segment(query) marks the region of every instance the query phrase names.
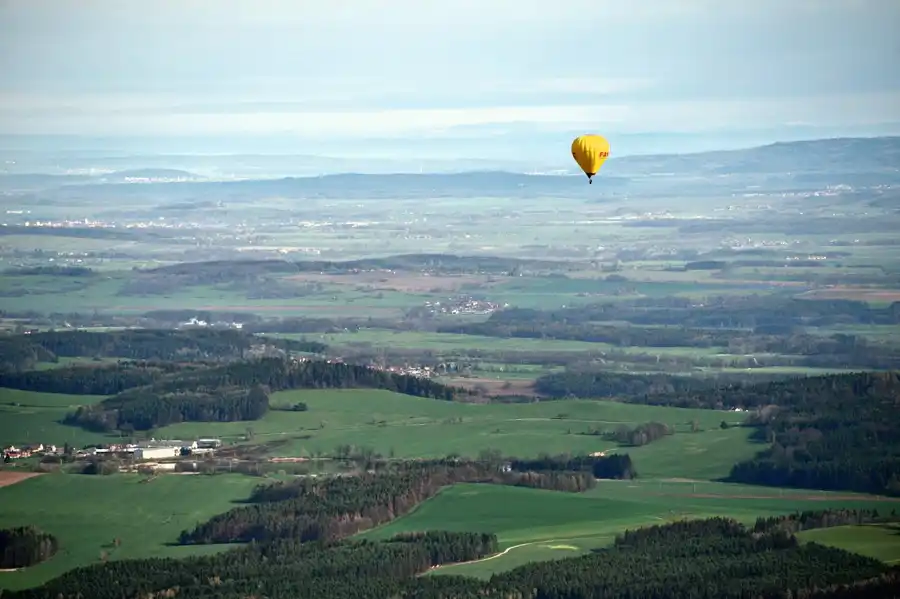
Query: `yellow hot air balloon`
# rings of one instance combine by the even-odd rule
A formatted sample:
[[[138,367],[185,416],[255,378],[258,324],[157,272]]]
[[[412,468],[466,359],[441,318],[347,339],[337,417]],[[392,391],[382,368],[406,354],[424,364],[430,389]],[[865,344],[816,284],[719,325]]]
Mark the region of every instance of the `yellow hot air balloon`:
[[[603,164],[609,156],[609,143],[604,137],[597,135],[590,134],[577,137],[572,143],[571,149],[574,159],[587,176],[590,184],[592,182],[592,177],[597,174]]]

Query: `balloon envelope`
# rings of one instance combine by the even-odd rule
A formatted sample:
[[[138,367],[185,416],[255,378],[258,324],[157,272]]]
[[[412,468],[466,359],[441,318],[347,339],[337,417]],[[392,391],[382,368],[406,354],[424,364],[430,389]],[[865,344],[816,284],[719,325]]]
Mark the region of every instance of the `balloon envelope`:
[[[602,165],[609,156],[609,143],[603,136],[590,134],[577,137],[572,143],[571,149],[574,159],[590,180],[600,169]]]

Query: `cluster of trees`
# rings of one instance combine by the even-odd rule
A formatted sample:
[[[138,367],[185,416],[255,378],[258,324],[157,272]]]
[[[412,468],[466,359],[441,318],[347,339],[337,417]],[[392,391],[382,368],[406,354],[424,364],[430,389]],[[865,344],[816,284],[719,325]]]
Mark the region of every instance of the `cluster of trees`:
[[[293,539],[257,544],[211,556],[173,559],[119,560],[73,570],[39,587],[8,594],[13,599],[118,599],[122,597],[177,597],[187,599],[232,599],[258,597],[273,599],[334,598],[356,599],[393,596],[423,572],[436,565],[478,559],[496,550],[496,538],[491,534],[435,532],[423,535],[408,535],[383,542],[302,543]]]
[[[683,399],[689,394],[707,390],[718,383],[717,381],[690,377],[661,374],[628,374],[598,370],[567,370],[560,372],[549,373],[538,378],[534,385],[535,391],[550,398],[559,399],[571,397],[588,398],[614,398],[640,403],[667,402],[661,405],[678,405],[682,407],[716,407],[714,406],[691,406]]]
[[[667,424],[656,422],[649,422],[636,425],[635,427],[631,428],[626,425],[619,426],[615,431],[611,431],[605,434],[606,437],[623,445],[632,446],[636,447],[645,445],[673,434],[673,430]]]
[[[258,420],[266,414],[269,408],[269,397],[265,389],[258,385],[248,389],[235,386],[222,386],[207,390],[202,388],[169,392],[159,392],[150,387],[139,388],[123,392],[94,405],[81,406],[63,418],[63,423],[97,432],[108,432],[119,430],[124,432],[143,431],[183,422],[230,422]]]
[[[758,518],[752,530],[756,533],[769,532],[775,530],[781,530],[794,533],[806,530],[852,525],[861,525],[888,520],[889,521],[896,520],[896,511],[892,510],[891,516],[887,518],[882,517],[877,510],[833,509],[818,511],[805,511],[788,515],[765,517]]]
[[[40,530],[33,526],[26,526],[9,529],[0,529],[0,569],[15,569],[33,566],[50,558],[58,552],[59,545],[57,539],[53,536]]]
[[[65,418],[66,423],[97,431],[124,430],[146,430],[184,421],[230,421],[259,419],[269,410],[269,392],[305,388],[372,388],[449,401],[474,394],[474,391],[443,385],[432,380],[373,369],[365,366],[316,360],[299,361],[286,358],[271,357],[224,362],[196,362],[122,361],[115,364],[74,366],[47,370],[0,374],[0,386],[57,393],[112,395],[97,404],[80,407]],[[297,403],[295,410],[304,407]]]
[[[291,262],[282,260],[224,260],[174,264],[145,270],[139,272],[195,277],[199,284],[211,284],[260,274],[309,273],[348,274],[379,270],[425,272],[432,274],[456,275],[465,274],[505,274],[517,269],[551,271],[571,269],[577,270],[578,266],[567,262],[513,258],[494,256],[462,256],[438,253],[434,254],[405,254],[386,257],[341,261],[305,260]]]
[[[435,532],[402,535],[382,542],[350,541],[304,543],[285,539],[253,544],[213,555],[180,559],[119,560],[76,569],[39,587],[8,594],[14,599],[107,599],[144,596],[176,596],[185,599],[233,599],[253,596],[274,599],[393,597],[400,599],[556,599],[582,597],[669,599],[679,598],[716,599],[806,597],[813,599],[869,598],[895,596],[900,590],[900,572],[875,560],[812,543],[800,545],[794,536],[784,530],[752,533],[736,522],[721,518],[663,525],[627,532],[616,539],[613,547],[578,557],[525,565],[486,580],[455,576],[417,576],[433,566],[481,558],[498,550],[496,538],[491,534]]]
[[[770,295],[713,296],[700,303],[693,299],[675,296],[641,298],[627,301],[586,304],[551,310],[515,308],[495,313],[488,322],[510,325],[536,323],[583,324],[601,322],[627,322],[634,325],[664,325],[694,329],[733,329],[754,331],[762,327],[783,327],[787,325],[825,327],[840,324],[877,324],[888,325],[900,323],[900,301],[884,307],[871,305],[864,301],[844,300],[806,300]]]
[[[448,460],[397,464],[382,464],[379,472],[320,479],[309,478],[258,486],[245,505],[216,516],[189,531],[183,531],[179,538],[182,544],[269,541],[276,539],[297,539],[304,542],[337,540],[392,520],[406,513],[450,484],[465,482],[503,484],[575,492],[587,490],[596,484],[590,472],[584,469],[577,471],[504,471],[491,462]]]
[[[752,535],[737,522],[722,517],[705,520],[682,522],[625,532],[616,539],[614,548],[582,557],[527,566],[493,578],[517,583],[518,588],[527,583],[539,584],[539,597],[782,597],[840,584],[845,584],[882,575],[888,568],[875,560],[812,544],[800,546],[794,536],[778,531],[767,534]]]
[[[282,351],[322,353],[328,348],[319,342],[261,337],[234,329],[187,328],[178,330],[162,329],[134,329],[100,332],[78,330],[70,331],[54,331],[12,336],[0,339],[1,348],[0,371],[21,371],[33,368],[37,361],[58,361],[58,357],[106,357],[139,360],[185,361],[192,360],[231,360],[244,358],[252,348],[265,346]]]
[[[553,456],[545,454],[533,459],[514,459],[509,462],[513,471],[563,472],[590,472],[596,479],[632,479],[637,477],[637,472],[628,453],[599,456],[577,455],[561,455]]]
[[[759,383],[730,383],[661,375],[630,375],[605,372],[564,372],[547,375],[538,380],[536,387],[555,396],[608,397],[628,402],[681,407],[717,409],[743,408],[752,411],[744,425],[755,427],[754,437],[771,445],[753,459],[735,465],[727,480],[751,484],[900,494],[900,421],[896,417],[896,407],[900,397],[900,372],[868,372],[797,378]],[[652,430],[616,431],[627,444],[652,440],[656,433],[664,433],[659,426]]]
[[[7,276],[41,276],[70,277],[90,277],[96,275],[96,271],[88,267],[70,266],[51,266],[43,265],[41,266],[36,266],[5,269],[2,273]]]
[[[454,563],[472,560],[496,553],[498,549],[498,541],[496,535],[487,533],[451,533],[442,531],[418,532],[401,533],[387,540],[386,543],[412,543],[424,547],[428,554],[431,566]]]
[[[326,289],[320,282],[290,282],[276,275],[266,275],[261,273],[244,276],[238,276],[234,279],[212,282],[218,290],[242,293],[248,300],[267,299],[290,299],[322,294]],[[139,273],[129,280],[116,292],[119,296],[142,296],[165,295],[181,292],[186,288],[193,285],[203,285],[203,277],[148,273]]]
[[[753,351],[770,351],[784,336],[796,334],[804,328],[852,324],[865,325],[890,325],[900,323],[900,302],[883,307],[852,300],[805,300],[767,295],[710,297],[702,303],[683,297],[649,297],[615,302],[586,304],[551,310],[509,308],[495,313],[485,322],[472,329],[462,325],[450,325],[418,319],[412,321],[377,318],[292,318],[264,320],[261,316],[250,317],[245,313],[233,316],[235,321],[254,323],[272,332],[326,332],[364,326],[371,328],[406,329],[415,326],[435,331],[456,332],[495,336],[515,336],[509,333],[522,326],[522,336],[536,336],[532,331],[547,327],[580,327],[590,335],[599,335],[605,342],[622,345],[646,345],[651,347],[728,345],[738,335],[744,344],[748,333],[755,335],[758,344]],[[615,327],[610,324],[601,324],[596,330],[589,327],[598,323],[629,323],[631,327]],[[807,343],[829,337],[807,336]],[[852,339],[853,335],[837,335],[836,338]],[[673,328],[650,329],[646,326]],[[277,262],[282,268],[287,263]]]
[[[702,304],[679,298],[659,298],[571,307],[556,310],[510,309],[497,312],[484,322],[438,326],[437,331],[442,332],[501,337],[580,340],[621,346],[646,347],[650,351],[655,347],[721,347],[728,354],[765,354],[756,358],[756,366],[787,365],[813,367],[855,367],[871,369],[889,368],[900,359],[900,350],[888,344],[877,344],[855,335],[815,335],[804,333],[806,326],[823,327],[839,324],[869,324],[892,325],[900,323],[900,301],[883,308],[849,300],[808,301],[778,297],[752,296],[735,298],[712,298]]]
[[[324,287],[318,282],[287,285],[283,278],[286,274],[315,273],[350,275],[376,270],[426,272],[430,274],[484,274],[507,275],[522,272],[544,272],[576,268],[571,265],[559,262],[493,257],[471,257],[442,254],[415,254],[380,258],[336,262],[307,260],[294,262],[283,260],[227,260],[183,263],[155,268],[134,270],[132,278],[118,292],[123,295],[155,295],[173,292],[190,286],[215,285],[245,291],[250,298],[287,298],[323,292]]]
[[[187,369],[204,367],[204,363],[183,363],[159,361],[130,361],[123,360],[113,364],[104,363],[80,365],[75,365],[53,369],[0,373],[0,387],[40,392],[82,395],[113,395],[129,389],[150,385],[166,375],[180,372]]]
[[[185,388],[208,387],[230,385],[248,388],[255,385],[262,385],[274,392],[292,389],[362,388],[382,389],[415,396],[451,401],[458,398],[473,395],[474,391],[448,386],[428,379],[380,370],[361,365],[315,360],[302,361],[272,357],[233,362],[207,369],[190,372],[178,377],[159,381],[154,387],[164,391],[177,391]]]
[[[757,406],[772,402],[778,408],[761,410],[752,416],[749,423],[757,427],[756,437],[772,445],[751,460],[735,464],[728,479],[742,483],[893,494],[900,494],[900,421],[897,417],[897,406],[900,399],[900,372],[874,372],[809,378],[746,389],[759,391]],[[772,391],[767,397],[762,394],[767,386]],[[743,396],[748,399],[753,396],[748,393]]]
[[[0,336],[0,373],[16,372],[33,368],[40,362],[49,362],[56,359],[55,355],[39,345],[31,343],[26,336],[21,335],[15,336]]]

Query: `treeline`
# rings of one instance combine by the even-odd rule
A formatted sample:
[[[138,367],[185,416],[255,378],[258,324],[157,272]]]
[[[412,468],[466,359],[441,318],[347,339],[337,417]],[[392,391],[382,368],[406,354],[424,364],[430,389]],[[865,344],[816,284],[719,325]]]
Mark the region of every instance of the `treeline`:
[[[309,544],[290,539],[261,544],[256,544],[210,556],[173,559],[118,560],[72,570],[38,588],[9,593],[8,598],[19,599],[119,599],[123,597],[178,597],[182,599],[239,599],[264,596],[269,599],[367,599],[394,596],[421,573],[434,566],[478,559],[496,551],[496,536],[475,533],[431,532],[427,534],[396,537],[385,542],[365,541]]]
[[[204,367],[203,363],[182,363],[159,361],[123,361],[114,364],[76,365],[53,369],[0,373],[0,387],[48,393],[55,393],[79,395],[113,395],[132,388],[150,385],[164,376],[193,368]]]
[[[289,298],[322,293],[324,287],[320,282],[286,281],[284,275],[308,273],[352,276],[359,273],[377,271],[400,271],[438,275],[485,274],[505,276],[516,276],[523,273],[544,273],[578,269],[578,265],[570,263],[497,257],[459,256],[444,254],[415,254],[401,256],[336,262],[309,260],[293,262],[285,260],[225,260],[175,264],[156,268],[134,270],[131,277],[119,291],[119,295],[159,295],[192,286],[223,286],[236,291],[242,291],[250,298]]]
[[[247,388],[228,386],[208,390],[200,389],[163,393],[144,388],[123,392],[96,405],[81,406],[64,417],[63,423],[72,426],[78,426],[94,432],[111,432],[117,430],[125,432],[145,431],[183,422],[230,422],[259,420],[269,411],[269,396],[261,386]]]
[[[391,270],[425,272],[432,274],[505,274],[515,269],[542,270],[560,270],[577,269],[580,265],[562,261],[534,260],[492,256],[461,256],[450,254],[407,254],[386,257],[341,261],[302,260],[298,261],[276,260],[228,260],[182,263],[142,270],[137,272],[194,277],[198,284],[211,284],[261,274],[304,273],[350,274],[375,270]]]
[[[709,379],[659,374],[629,374],[596,370],[554,372],[539,377],[534,386],[539,393],[554,398],[572,397],[614,399],[624,402],[684,408],[723,409],[741,408],[748,409],[761,408],[772,404],[784,407],[803,406],[824,394],[830,397],[839,396],[847,401],[862,396],[898,393],[895,380],[899,372],[866,372],[790,378],[760,382]]]
[[[323,353],[328,347],[318,342],[273,338],[264,338],[233,329],[188,328],[175,330],[134,329],[100,332],[78,330],[44,332],[6,337],[1,340],[4,351],[0,360],[0,371],[19,371],[34,367],[35,361],[55,361],[59,357],[107,357],[137,360],[160,360],[175,361],[229,359],[243,359],[252,348],[266,346],[284,351]]]
[[[67,393],[76,393],[80,390],[100,388],[98,381],[105,380],[107,384],[123,386],[130,382],[141,382],[148,378],[153,379],[151,384],[126,389],[96,404],[81,406],[66,417],[65,423],[97,431],[126,430],[146,430],[178,422],[255,420],[261,418],[269,409],[268,395],[273,392],[292,389],[359,388],[383,389],[410,395],[450,401],[475,392],[443,385],[429,379],[377,370],[363,366],[323,361],[305,361],[277,358],[259,358],[250,360],[202,366],[195,364],[165,374],[148,366],[144,375],[139,374],[141,365],[127,364],[101,369],[62,369],[47,371],[43,380],[58,380],[54,388]],[[119,368],[129,374],[121,376]]]
[[[427,553],[431,567],[435,566],[474,560],[496,553],[498,549],[498,541],[496,535],[485,533],[454,533],[442,531],[400,533],[384,542],[388,544],[402,543],[407,544],[411,543],[423,547]]]
[[[0,529],[0,569],[18,569],[36,565],[51,558],[58,551],[59,545],[57,539],[53,536],[40,530],[33,526],[26,526],[9,529]]]
[[[538,391],[560,398],[569,396],[613,398],[624,402],[691,408],[724,409],[740,408],[751,411],[745,425],[757,428],[754,437],[771,445],[754,459],[734,465],[728,480],[750,484],[900,494],[900,420],[897,416],[897,406],[900,401],[900,372],[870,372],[798,378],[760,383],[728,383],[662,375],[631,375],[603,372],[562,372],[540,377],[535,385]],[[641,431],[623,431],[629,445],[644,438]]]
[[[702,304],[686,303],[670,298],[564,308],[559,310],[509,309],[496,312],[483,322],[438,326],[438,332],[510,338],[559,339],[609,344],[618,347],[670,348],[674,347],[721,348],[723,353],[740,355],[764,354],[755,358],[754,366],[857,367],[871,369],[889,368],[900,362],[900,348],[890,344],[870,342],[862,336],[839,334],[828,336],[805,333],[806,327],[853,323],[891,325],[900,324],[900,301],[886,308],[873,308],[862,302],[841,301],[825,302],[752,297],[734,299],[714,298]]]
[[[503,484],[575,492],[587,490],[595,485],[594,477],[586,472],[537,471],[505,472],[490,462],[440,460],[389,466],[382,472],[319,479],[306,478],[256,487],[249,500],[249,504],[216,516],[188,531],[183,531],[179,539],[182,544],[269,541],[276,539],[294,539],[304,542],[337,540],[390,521],[405,514],[447,485],[464,482]]]
[[[438,326],[437,332],[511,338],[557,339],[611,344],[626,347],[707,347],[726,346],[736,335],[730,331],[712,331],[677,328],[650,328],[593,323],[567,319],[556,321],[541,311],[526,309],[509,309],[494,313],[487,321],[473,323]]]
[[[884,521],[896,520],[896,512],[892,511],[891,519],[886,519],[879,514],[878,510],[831,509],[818,511],[805,511],[787,515],[758,518],[752,530],[755,533],[770,532],[774,530],[781,530],[792,534],[806,530],[852,525],[860,525]]]
[[[625,425],[621,425],[614,431],[605,432],[603,436],[622,445],[638,447],[648,444],[673,434],[673,430],[667,424],[656,422],[640,423],[632,428]]]
[[[53,353],[39,345],[32,343],[24,336],[0,336],[0,373],[17,372],[34,368],[39,362],[50,362],[57,359]]]
[[[35,589],[12,592],[9,597],[17,599],[117,599],[121,597],[176,596],[182,599],[233,599],[256,596],[271,599],[351,599],[381,597],[404,599],[563,599],[601,597],[605,599],[782,599],[789,596],[828,599],[891,597],[900,593],[900,571],[875,560],[813,543],[802,544],[784,530],[755,534],[730,519],[716,518],[650,527],[621,534],[612,547],[578,557],[524,565],[486,580],[456,576],[417,576],[433,566],[478,559],[496,551],[496,538],[487,534],[435,532],[400,536],[381,542],[300,543],[294,539],[259,543],[208,556],[171,559],[118,560],[73,570]]]
[[[617,345],[663,347],[692,345],[702,347],[751,342],[751,350],[760,353],[771,350],[787,335],[801,335],[806,327],[827,327],[850,324],[871,325],[892,325],[900,323],[900,301],[887,306],[874,306],[862,301],[846,300],[806,300],[767,295],[709,297],[702,302],[675,296],[646,298],[580,305],[550,310],[511,308],[496,312],[484,323],[473,323],[474,329],[461,324],[440,325],[428,318],[423,310],[412,309],[416,317],[402,320],[354,318],[299,318],[267,319],[235,315],[235,321],[250,322],[268,332],[329,332],[360,327],[394,329],[419,328],[423,330],[498,336],[550,337],[551,331],[581,331],[597,340]],[[803,342],[809,344],[828,337],[808,334]],[[865,341],[853,335],[836,335],[835,338],[856,339],[856,344]],[[272,262],[282,268],[289,266],[283,262]],[[630,328],[615,323],[629,323]]]
[[[510,461],[510,467],[515,471],[562,472],[590,472],[596,479],[632,479],[637,477],[637,472],[628,454],[612,454],[607,456],[565,455],[552,456],[545,454],[533,459],[514,459]]]
[[[832,490],[843,490],[900,495],[900,420],[897,409],[900,398],[900,372],[884,373],[867,373],[801,379],[791,384],[773,383],[769,401],[777,406],[753,415],[748,423],[757,427],[756,437],[770,443],[770,447],[750,460],[735,464],[727,480],[744,483]]]
[[[472,395],[473,391],[441,384],[429,379],[380,370],[360,365],[320,360],[295,360],[276,358],[262,358],[231,363],[207,370],[190,373],[176,381],[161,381],[161,387],[168,390],[175,390],[186,384],[202,385],[207,386],[228,383],[239,386],[264,385],[272,391],[293,389],[362,388],[382,389],[415,396],[451,401],[455,399]]]
[[[73,277],[88,277],[96,275],[96,271],[88,267],[70,266],[35,266],[31,267],[10,268],[3,271],[3,274],[9,276],[50,276]]]
[[[881,307],[855,300],[806,300],[767,295],[712,296],[701,302],[688,298],[674,296],[642,298],[618,302],[607,302],[573,306],[552,310],[513,308],[494,313],[487,322],[497,326],[519,326],[531,324],[548,324],[579,325],[593,323],[627,322],[633,325],[673,326],[679,329],[709,329],[713,331],[724,329],[751,331],[767,327],[779,327],[783,331],[787,326],[806,327],[825,327],[843,324],[871,324],[890,325],[900,323],[900,302]],[[647,334],[636,330],[635,335]]]
[[[779,532],[754,536],[737,522],[720,517],[706,520],[682,522],[629,531],[617,537],[613,548],[577,558],[533,564],[493,577],[488,586],[498,590],[511,587],[523,590],[534,584],[537,591],[532,597],[649,597],[709,598],[802,596],[805,591],[877,577],[889,569],[876,560],[813,544],[800,545],[792,535]]]
[[[541,375],[534,383],[534,389],[538,394],[552,398],[613,398],[640,403],[663,402],[657,405],[673,405],[681,407],[697,407],[720,408],[725,405],[697,405],[696,393],[716,388],[717,383],[714,379],[710,380],[685,376],[658,374],[629,374],[598,370],[568,370]],[[725,385],[729,389],[735,385]]]

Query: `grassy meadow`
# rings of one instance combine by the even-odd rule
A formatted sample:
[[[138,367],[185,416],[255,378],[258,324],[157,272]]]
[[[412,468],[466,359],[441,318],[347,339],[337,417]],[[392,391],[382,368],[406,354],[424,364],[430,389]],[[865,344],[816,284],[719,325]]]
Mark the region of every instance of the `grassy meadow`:
[[[663,523],[683,518],[730,517],[751,525],[758,516],[788,514],[796,511],[835,508],[900,509],[900,501],[854,494],[760,488],[719,483],[654,480],[642,481],[601,481],[595,489],[580,494],[487,485],[463,484],[446,489],[410,514],[389,524],[359,535],[364,538],[386,538],[398,533],[435,529],[458,531],[489,531],[498,534],[501,553],[476,562],[442,567],[432,573],[485,577],[533,561],[571,557],[611,544],[615,536],[626,529]],[[871,554],[887,561],[900,550],[900,537],[881,534],[877,551],[857,536],[857,546],[867,548]],[[833,545],[855,550],[838,529],[826,529],[802,534],[822,533]]]
[[[0,528],[32,524],[56,536],[60,543],[60,551],[48,561],[21,571],[0,573],[0,588],[15,589],[37,585],[76,567],[99,563],[103,551],[109,559],[176,556],[220,550],[222,546],[183,547],[166,545],[175,541],[181,531],[233,507],[233,501],[245,498],[259,480],[248,476],[230,475],[163,475],[144,483],[144,477],[136,475],[96,476],[68,474],[46,474],[0,489]],[[113,543],[117,537],[121,542],[117,548]]]
[[[806,542],[814,542],[854,552],[883,561],[889,564],[900,564],[900,524],[877,524],[858,526],[845,526],[823,529],[816,529],[802,532],[797,535],[800,540]]]
[[[79,447],[87,444],[108,441],[108,437],[102,434],[89,432],[79,428],[66,426],[59,423],[66,414],[81,405],[88,405],[101,401],[104,397],[92,396],[45,393],[0,388],[0,442],[1,446],[43,443],[61,446],[66,442]]]
[[[229,441],[242,438],[250,427],[255,443],[278,442],[271,452],[281,456],[307,456],[317,452],[332,453],[339,444],[367,447],[386,456],[405,457],[438,457],[455,454],[475,457],[481,450],[499,450],[506,455],[533,456],[543,453],[596,452],[617,448],[617,444],[598,435],[580,434],[595,430],[613,430],[622,425],[632,426],[652,420],[670,424],[677,433],[647,446],[629,449],[642,475],[705,478],[726,475],[733,462],[750,456],[761,448],[748,440],[749,429],[738,428],[720,429],[721,422],[740,424],[742,413],[646,406],[586,400],[572,400],[519,404],[464,404],[413,397],[384,391],[358,390],[283,391],[272,395],[273,404],[287,406],[300,401],[308,404],[308,412],[270,411],[262,420],[250,423],[182,423],[161,429],[158,435],[179,438],[214,435]],[[698,421],[700,432],[690,433],[692,419]]]
[[[272,410],[260,421],[228,423],[181,423],[154,432],[156,438],[222,437],[226,442],[242,442],[249,433],[254,443],[267,444],[271,456],[310,456],[318,453],[331,454],[341,445],[364,447],[395,457],[437,457],[455,453],[474,457],[482,450],[498,450],[508,455],[533,456],[543,453],[625,451],[632,456],[640,478],[632,481],[601,481],[596,489],[578,494],[483,485],[458,485],[447,489],[406,516],[361,536],[379,538],[403,531],[433,529],[489,531],[499,534],[501,554],[475,563],[443,567],[433,572],[485,576],[531,561],[567,557],[605,546],[623,529],[673,520],[721,515],[751,522],[758,516],[832,507],[900,509],[900,502],[852,494],[751,487],[711,482],[727,473],[733,463],[750,457],[763,447],[748,440],[749,429],[733,426],[723,429],[720,423],[739,424],[745,415],[739,413],[624,404],[605,401],[571,400],[518,404],[467,404],[439,401],[374,390],[302,390],[272,394],[273,408],[306,402],[308,412]],[[182,529],[233,506],[233,501],[245,497],[260,479],[235,475],[162,475],[145,484],[137,474],[106,477],[66,474],[48,474],[0,489],[0,505],[12,506],[0,515],[0,527],[32,523],[58,535],[65,550],[46,563],[26,571],[0,574],[0,589],[34,585],[78,565],[97,562],[103,550],[112,558],[183,554],[193,549],[166,546]],[[0,420],[0,434],[13,442],[84,443],[110,439],[57,423],[68,410],[101,398],[2,390],[0,401],[7,417]],[[802,537],[893,560],[900,536],[872,528],[848,527],[849,531]],[[634,425],[650,421],[665,422],[675,434],[642,447],[626,448],[587,432]],[[120,548],[110,546],[116,536],[122,540]],[[691,432],[691,421],[697,421],[699,431]]]
[[[240,442],[250,433],[254,443],[270,444],[272,455],[306,457],[318,452],[330,454],[340,445],[370,448],[379,453],[400,458],[437,457],[453,454],[475,457],[481,450],[499,450],[506,455],[533,456],[541,453],[598,452],[617,448],[616,443],[591,433],[654,421],[670,425],[676,433],[649,445],[626,449],[637,461],[641,475],[706,478],[726,475],[732,463],[750,456],[761,447],[748,439],[749,429],[734,427],[722,430],[721,422],[737,425],[744,419],[741,413],[635,405],[604,401],[568,400],[520,404],[471,404],[439,401],[377,390],[308,390],[274,393],[272,407],[286,407],[302,401],[308,405],[308,412],[295,412],[272,409],[259,421],[220,423],[180,423],[154,431],[157,438],[192,438],[214,436],[229,442]],[[52,394],[0,389],[0,439],[7,444],[43,443],[83,445],[119,438],[63,425],[60,420],[79,405],[101,401],[100,397]],[[691,433],[691,422],[696,420],[700,431]]]

